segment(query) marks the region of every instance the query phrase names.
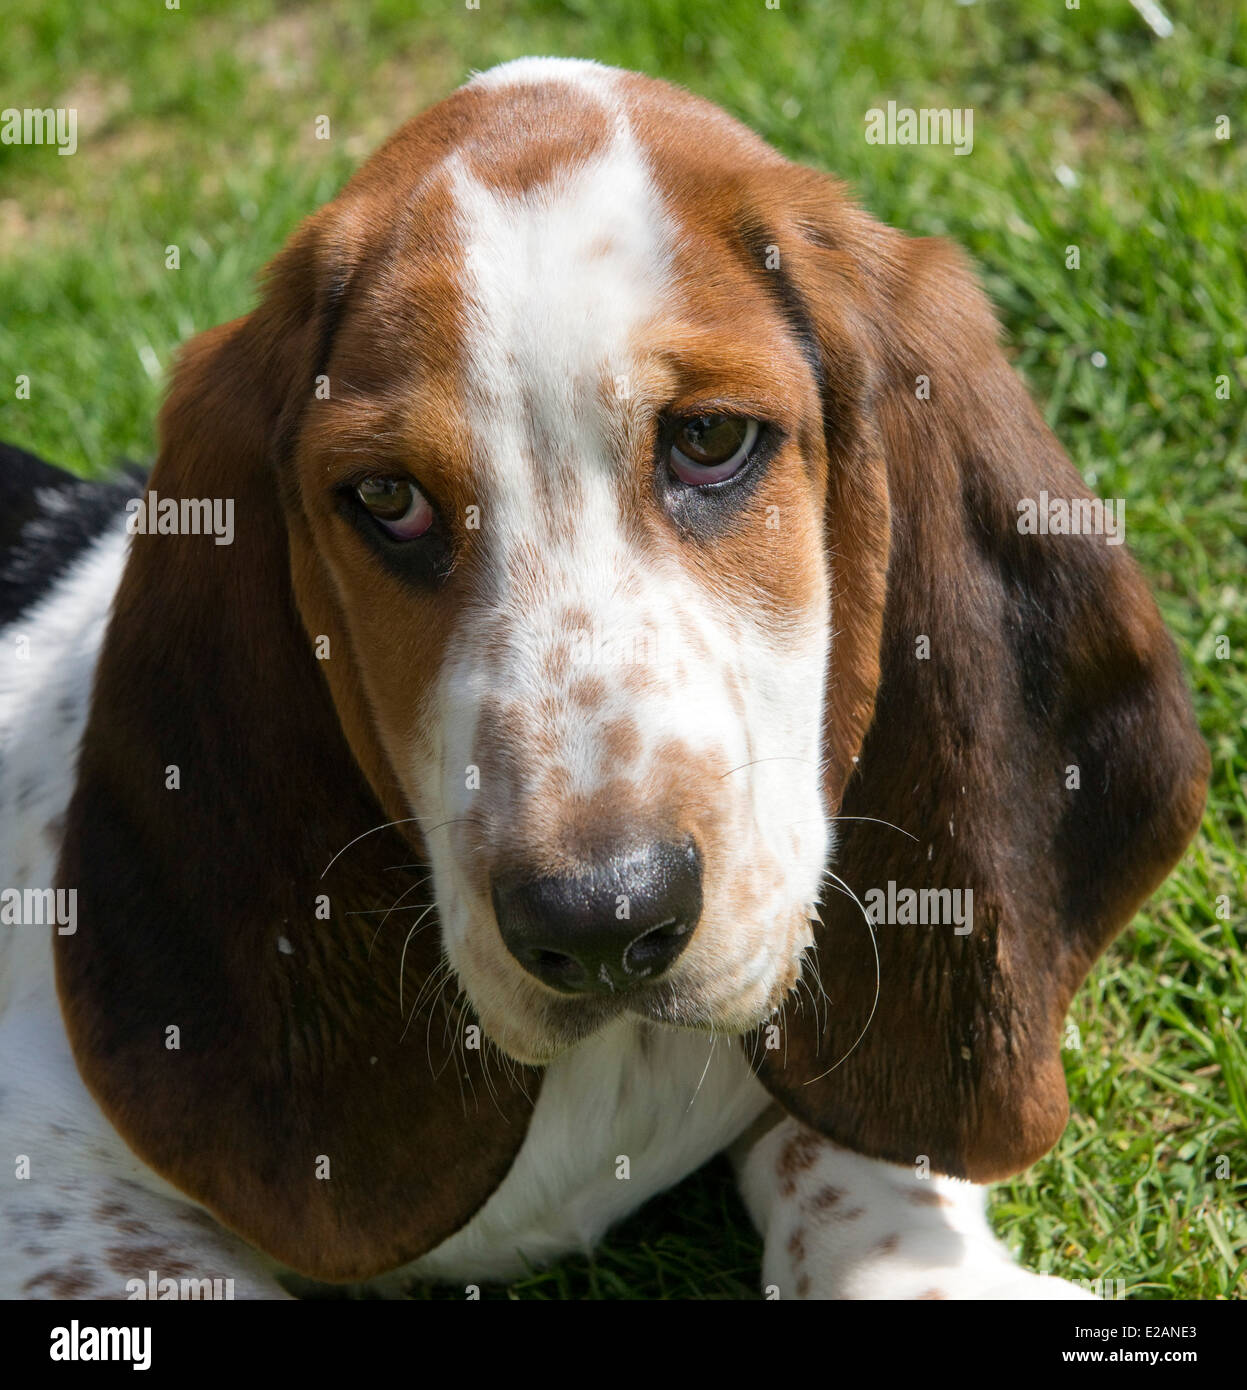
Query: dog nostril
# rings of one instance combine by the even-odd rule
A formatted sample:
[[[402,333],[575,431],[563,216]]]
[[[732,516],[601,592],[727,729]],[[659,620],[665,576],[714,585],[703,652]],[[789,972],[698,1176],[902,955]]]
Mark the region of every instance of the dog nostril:
[[[522,953],[518,958],[524,966],[541,979],[557,988],[573,991],[583,989],[587,982],[585,968],[575,957],[566,953],[542,948],[536,948]]]
[[[665,965],[672,956],[672,944],[689,931],[688,924],[673,918],[654,927],[640,936],[628,945],[623,956],[624,971],[630,975],[648,974],[656,965]]]

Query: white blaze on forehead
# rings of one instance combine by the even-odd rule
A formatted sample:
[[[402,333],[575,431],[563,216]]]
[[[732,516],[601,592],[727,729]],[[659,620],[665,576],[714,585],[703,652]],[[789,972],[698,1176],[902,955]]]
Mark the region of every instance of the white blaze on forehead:
[[[603,371],[612,376],[627,375],[627,346],[637,328],[663,306],[670,255],[665,217],[640,151],[622,118],[615,118],[614,137],[599,155],[563,169],[520,196],[486,188],[457,160],[452,169],[451,185],[465,242],[464,312],[467,323],[467,403],[472,424],[493,464],[512,469],[534,441],[524,438],[525,421],[533,422],[542,436],[570,444],[573,423],[584,427],[598,408],[597,392]],[[537,459],[537,466],[558,467],[559,460]]]
[[[636,566],[622,535],[622,492],[636,463],[612,445],[603,384],[629,378],[638,328],[654,319],[669,302],[672,231],[642,154],[605,79],[582,98],[562,88],[560,100],[583,100],[600,110],[612,135],[597,153],[554,170],[550,177],[519,195],[484,186],[459,159],[450,164],[450,184],[464,241],[464,409],[473,434],[488,576],[498,598],[521,608],[529,638],[555,636],[559,608],[574,600],[591,612],[596,626],[638,621],[618,593],[620,579]],[[550,600],[549,614],[534,612],[533,598]],[[534,551],[540,555],[540,574],[532,573]]]

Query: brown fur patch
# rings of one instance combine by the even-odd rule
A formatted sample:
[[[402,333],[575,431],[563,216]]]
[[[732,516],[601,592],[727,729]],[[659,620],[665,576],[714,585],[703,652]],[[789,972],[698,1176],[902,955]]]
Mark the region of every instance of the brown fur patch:
[[[822,1139],[816,1133],[802,1128],[788,1139],[781,1150],[776,1165],[776,1174],[780,1182],[780,1190],[783,1195],[790,1196],[796,1191],[798,1177],[814,1165],[823,1149]]]
[[[492,191],[516,198],[569,172],[603,151],[612,133],[606,108],[569,83],[547,80],[530,84],[513,83],[495,91],[477,91],[467,155],[471,174]]]
[[[834,1211],[843,1198],[844,1194],[842,1190],[831,1186],[824,1186],[804,1202],[804,1209],[812,1215],[825,1215]]]
[[[162,1276],[177,1277],[189,1275],[194,1272],[191,1266],[170,1254],[166,1247],[154,1244],[142,1246],[112,1246],[105,1252],[109,1266],[123,1276],[135,1277],[155,1268]]]

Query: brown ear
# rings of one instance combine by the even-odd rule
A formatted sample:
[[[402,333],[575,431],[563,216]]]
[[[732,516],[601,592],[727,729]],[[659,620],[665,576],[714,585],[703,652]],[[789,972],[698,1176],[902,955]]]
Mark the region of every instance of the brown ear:
[[[993,315],[954,251],[940,242],[907,240],[847,210],[828,215],[825,195],[787,261],[824,359],[830,479],[827,535],[834,573],[833,648],[828,686],[828,804],[839,811],[831,868],[863,905],[830,880],[816,930],[817,966],[828,1002],[788,1020],[781,1049],[765,1052],[760,1075],[789,1111],[853,1149],[907,1164],[926,1154],[935,1170],[984,1182],[1006,1176],[1037,1160],[1062,1134],[1068,1107],[1060,1055],[1062,1016],[1094,961],[1171,868],[1199,824],[1209,766],[1172,645],[1132,558],[1103,535],[1020,534],[1019,501],[1090,496],[998,348]],[[868,925],[861,907],[880,905],[889,888],[973,891],[970,925]]]
[[[423,857],[412,825],[378,828],[410,816],[388,781],[336,614],[322,608],[310,633],[294,604],[279,457],[327,355],[336,301],[350,273],[331,250],[345,239],[324,215],[306,226],[274,265],[265,302],[249,317],[199,336],[184,352],[161,421],[162,446],[150,487],[161,498],[228,498],[234,505],[234,543],[218,546],[211,535],[136,535],[102,653],[58,879],[78,891],[78,933],[55,938],[60,999],[79,1069],[111,1121],[145,1161],[252,1243],[298,1273],[329,1280],[363,1279],[428,1251],[466,1221],[503,1179],[524,1136],[540,1074],[502,1065],[470,1045],[469,1022],[445,991],[432,889],[411,862]],[[334,632],[330,663],[314,659],[313,635]]]

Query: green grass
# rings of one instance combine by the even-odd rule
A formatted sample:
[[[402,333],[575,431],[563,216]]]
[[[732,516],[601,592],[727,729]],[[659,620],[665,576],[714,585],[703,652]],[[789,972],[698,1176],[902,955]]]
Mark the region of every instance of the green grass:
[[[484,0],[481,10],[400,0],[336,7],[188,0],[175,13],[150,0],[83,6],[75,0],[16,0],[6,13],[0,106],[78,106],[80,153],[66,160],[48,149],[0,146],[0,436],[92,474],[124,455],[149,458],[161,384],[175,347],[193,333],[249,308],[254,276],[301,216],[327,199],[384,134],[477,69],[530,51],[593,57],[675,79],[717,101],[794,157],[844,176],[874,214],[916,233],[948,234],[972,251],[1006,324],[1013,356],[1079,468],[1104,495],[1126,497],[1130,536],[1186,661],[1215,770],[1205,827],[1186,859],[1096,971],[1072,1008],[1081,1046],[1065,1052],[1074,1117],[1057,1149],[1023,1176],[994,1190],[996,1228],[1032,1266],[1076,1279],[1123,1281],[1131,1297],[1234,1297],[1247,1264],[1247,1058],[1243,1044],[1247,673],[1247,11],[1235,0],[1186,5],[1171,39],[1156,40],[1125,0],[1063,8],[1057,0],[961,5],[925,0],[860,5],[732,0]],[[491,1293],[518,1298],[756,1297],[758,1244],[719,1164],[647,1207],[598,1251]],[[892,96],[902,104],[975,108],[975,151],[866,145],[863,113]],[[312,138],[319,114],[331,115],[333,140]],[[31,401],[13,399],[17,374],[31,377]],[[164,269],[166,245],[182,247],[181,270]],[[1064,268],[1068,244],[1080,247],[1081,269]],[[1220,114],[1231,116],[1231,139],[1214,137]]]

